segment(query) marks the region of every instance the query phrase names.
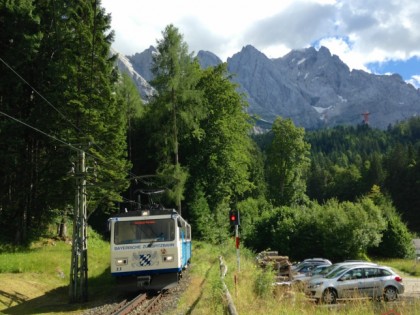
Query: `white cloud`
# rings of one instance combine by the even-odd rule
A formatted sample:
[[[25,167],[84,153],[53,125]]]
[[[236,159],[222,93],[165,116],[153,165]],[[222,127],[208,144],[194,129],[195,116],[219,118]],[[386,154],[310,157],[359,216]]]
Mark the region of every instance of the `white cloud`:
[[[338,34],[349,36],[353,34],[358,38],[354,45],[353,49],[364,55],[367,61],[382,61],[392,59],[401,59],[405,60],[420,53],[418,43],[420,39],[420,20],[417,18],[420,14],[420,7],[416,0],[401,0],[397,1],[387,0],[374,0],[368,1],[356,0],[354,1],[343,1],[337,12],[339,22]]]
[[[210,2],[205,2],[193,0],[156,0],[150,1],[126,0],[119,1],[111,0],[103,0],[102,4],[108,12],[112,13],[112,27],[116,32],[115,48],[125,54],[131,54],[142,51],[150,46],[156,44],[156,40],[162,38],[161,33],[167,25],[172,24],[177,27],[184,36],[185,40],[193,51],[204,50],[209,50],[217,54],[224,59],[234,53],[238,52],[242,46],[249,44],[239,39],[246,29],[255,22],[281,10],[288,5],[297,1],[295,0],[262,0],[258,1],[238,0],[214,0]]]
[[[349,66],[350,69],[358,69],[366,71],[370,71],[365,67],[365,56],[355,50],[353,50],[351,46],[353,42],[351,39],[347,41],[342,38],[334,37],[329,37],[323,39],[319,41],[318,46],[324,46],[328,48],[332,54],[339,56],[342,61]]]
[[[258,0],[214,0],[210,2],[205,2],[193,0],[157,0],[145,2],[136,0],[102,0],[102,4],[108,12],[112,13],[112,27],[116,33],[116,38],[114,44],[115,49],[127,55],[142,51],[150,46],[156,44],[156,40],[161,38],[161,33],[168,24],[174,24],[180,31],[192,51],[209,50],[215,53],[224,60],[238,51],[244,46],[250,44],[262,51],[269,51],[274,54],[276,47],[280,47],[278,57],[285,54],[292,48],[300,48],[304,42],[306,47],[311,39],[311,34],[306,32],[313,29],[312,25],[308,25],[309,21],[314,20],[313,24],[320,24],[317,28],[319,35],[329,27],[323,26],[322,18],[326,17],[323,8],[330,8],[330,14],[335,0]],[[267,33],[263,28],[277,25],[283,29]],[[294,22],[294,30],[288,29],[288,24]],[[276,16],[284,20],[285,25],[276,20]],[[256,40],[243,35],[252,33]],[[300,34],[297,39],[293,41],[294,34]],[[272,41],[271,35],[276,36],[276,40]],[[303,32],[301,27],[307,28]],[[313,14],[317,17],[315,22]],[[263,33],[258,32],[259,28]],[[286,38],[282,42],[282,37]]]
[[[351,0],[221,0],[215,0],[208,2],[193,0],[157,0],[149,1],[127,0],[102,0],[102,4],[113,17],[112,26],[116,33],[115,49],[128,55],[143,51],[151,45],[155,45],[165,27],[171,23],[178,27],[191,51],[208,50],[216,54],[223,60],[240,51],[242,47],[251,44],[271,58],[281,57],[292,49],[309,47],[315,43],[326,46],[332,53],[337,55],[352,69],[366,69],[366,64],[372,62],[385,62],[391,60],[406,60],[411,57],[420,55],[420,6],[417,0]]]
[[[416,89],[420,88],[420,75],[415,75],[410,78],[412,79],[407,80],[407,84],[408,83],[412,84]]]

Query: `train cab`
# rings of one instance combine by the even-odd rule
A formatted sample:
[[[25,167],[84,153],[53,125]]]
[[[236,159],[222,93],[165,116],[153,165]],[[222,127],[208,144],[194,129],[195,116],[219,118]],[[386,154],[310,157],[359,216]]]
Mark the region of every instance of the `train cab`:
[[[176,285],[183,271],[189,264],[191,257],[191,227],[174,209],[160,209],[158,210],[141,210],[122,213],[114,216],[109,219],[111,235],[111,275],[117,278],[117,282],[126,286],[149,290],[156,290],[167,289]]]

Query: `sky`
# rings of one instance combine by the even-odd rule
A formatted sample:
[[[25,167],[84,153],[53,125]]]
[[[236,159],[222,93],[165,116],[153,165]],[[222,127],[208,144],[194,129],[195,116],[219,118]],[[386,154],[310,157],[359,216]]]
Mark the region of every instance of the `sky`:
[[[142,52],[162,39],[162,32],[170,23],[178,28],[189,48],[190,52],[196,53],[201,50],[210,51],[225,61],[247,45],[253,46],[270,58],[279,58],[294,49],[325,46],[352,69],[358,69],[377,74],[399,73],[405,80],[420,89],[420,2],[416,0],[213,0],[209,1],[189,0],[102,0],[102,5],[112,17],[112,28],[115,32],[114,49],[123,55],[133,55]]]

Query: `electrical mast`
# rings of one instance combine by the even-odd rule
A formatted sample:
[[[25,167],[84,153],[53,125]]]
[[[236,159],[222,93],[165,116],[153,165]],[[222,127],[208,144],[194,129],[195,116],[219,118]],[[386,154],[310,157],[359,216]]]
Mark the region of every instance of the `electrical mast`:
[[[369,116],[371,113],[367,111],[361,114],[363,117],[363,123],[366,125],[370,124],[369,123]]]
[[[75,204],[73,226],[72,248],[70,278],[70,291],[69,293],[71,302],[83,302],[88,300],[88,285],[87,240],[87,216],[86,193],[86,177],[85,156],[85,152],[79,149],[77,161],[75,167],[76,189]]]

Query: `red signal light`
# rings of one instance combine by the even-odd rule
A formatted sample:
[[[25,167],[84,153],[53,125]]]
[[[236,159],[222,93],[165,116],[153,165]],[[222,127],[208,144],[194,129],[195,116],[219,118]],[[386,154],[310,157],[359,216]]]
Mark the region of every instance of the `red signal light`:
[[[229,212],[229,216],[230,224],[233,225],[239,225],[239,212],[236,210],[230,210]]]

